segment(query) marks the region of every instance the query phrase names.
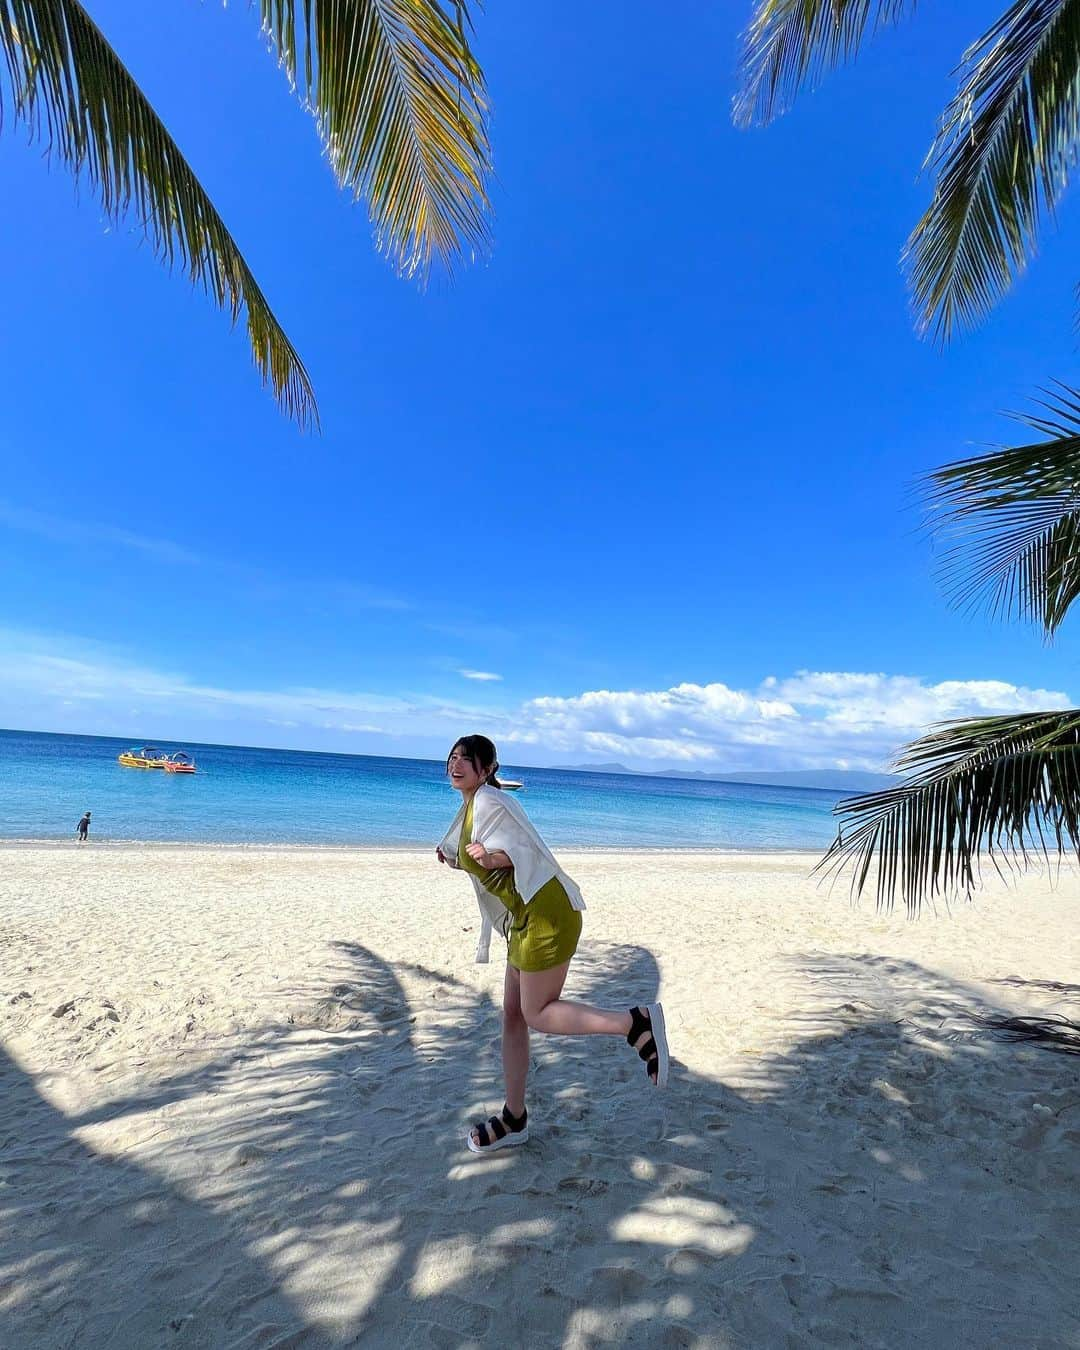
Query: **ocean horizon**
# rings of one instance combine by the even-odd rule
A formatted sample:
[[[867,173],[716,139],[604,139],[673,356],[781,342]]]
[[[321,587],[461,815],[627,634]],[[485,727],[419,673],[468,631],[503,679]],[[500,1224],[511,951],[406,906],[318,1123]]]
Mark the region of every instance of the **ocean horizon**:
[[[433,846],[452,818],[460,799],[446,781],[442,761],[190,742],[154,742],[164,753],[183,749],[194,755],[199,772],[189,777],[121,766],[116,756],[134,743],[122,738],[0,729],[0,841],[47,842],[73,840],[77,818],[90,809],[92,842],[271,846],[368,847]],[[721,782],[716,780],[545,768],[508,763],[500,771],[503,777],[525,782],[518,798],[552,847],[800,851],[826,848],[835,834],[834,804],[846,794],[835,790]]]

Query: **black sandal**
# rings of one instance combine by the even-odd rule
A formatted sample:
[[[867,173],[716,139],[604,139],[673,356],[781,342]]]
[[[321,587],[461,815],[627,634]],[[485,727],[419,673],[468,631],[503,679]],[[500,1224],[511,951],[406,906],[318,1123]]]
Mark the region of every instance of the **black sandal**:
[[[505,1104],[500,1115],[492,1116],[485,1122],[479,1122],[475,1127],[479,1142],[473,1140],[472,1131],[466,1138],[468,1149],[477,1154],[498,1149],[503,1147],[520,1145],[528,1140],[527,1109],[524,1108],[520,1117],[514,1116]]]
[[[640,1057],[645,1063],[648,1076],[655,1087],[662,1088],[668,1083],[669,1056],[664,1015],[661,1003],[643,1006],[636,1006],[630,1009],[632,1024],[627,1037],[628,1043],[637,1050]],[[636,1043],[644,1034],[645,1038],[639,1048]]]

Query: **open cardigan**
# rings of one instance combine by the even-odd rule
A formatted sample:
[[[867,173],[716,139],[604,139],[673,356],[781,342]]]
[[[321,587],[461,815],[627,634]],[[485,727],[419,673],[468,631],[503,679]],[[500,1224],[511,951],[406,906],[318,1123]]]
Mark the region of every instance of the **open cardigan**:
[[[560,867],[519,804],[506,791],[483,785],[477,789],[473,799],[473,816],[471,842],[483,844],[488,851],[503,851],[510,857],[514,872],[514,885],[526,905],[549,880],[556,876],[564,888],[574,910],[583,911],[586,907],[579,888]],[[498,898],[485,889],[479,879],[470,874],[482,916],[481,932],[475,959],[479,963],[488,962],[491,933],[494,926],[504,933],[509,912]],[[438,847],[449,865],[458,868],[457,854],[466,807],[464,801],[450,828]]]

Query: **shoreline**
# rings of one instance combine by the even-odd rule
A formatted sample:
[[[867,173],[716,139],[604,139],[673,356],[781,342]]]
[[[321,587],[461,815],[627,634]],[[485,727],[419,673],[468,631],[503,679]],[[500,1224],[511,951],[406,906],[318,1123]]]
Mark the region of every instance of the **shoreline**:
[[[113,855],[159,853],[253,856],[263,853],[271,860],[298,854],[357,859],[401,856],[424,859],[434,856],[435,844],[344,844],[90,839],[86,845],[74,839],[0,838],[0,853],[95,851]],[[613,861],[647,861],[653,855],[659,858],[757,862],[764,865],[781,863],[786,859],[810,865],[806,879],[830,891],[844,887],[850,873],[846,870],[833,881],[812,876],[817,863],[824,861],[829,846],[817,848],[768,847],[724,848],[716,846],[594,845],[551,845],[558,859],[576,858],[585,863],[603,859]],[[984,874],[969,900],[977,903],[980,894],[1005,891],[1044,881],[1055,890],[1063,876],[1080,875],[1080,864],[1074,854],[1063,851],[1045,856],[1033,852],[1026,863],[997,858],[1004,876],[998,876],[992,854],[979,855]],[[970,897],[960,894],[951,898],[939,895],[927,897],[923,907],[967,905]],[[874,897],[868,889],[865,900],[872,905]],[[895,904],[902,909],[904,903],[898,898]]]
[[[250,853],[264,851],[273,855],[289,852],[305,852],[360,855],[394,853],[425,855],[434,851],[435,844],[396,843],[384,844],[326,844],[303,842],[265,842],[181,840],[91,839],[85,844],[69,838],[0,838],[0,850],[47,849],[63,850],[74,847],[88,852],[91,848],[111,851],[131,850],[233,851]],[[826,849],[778,847],[724,848],[715,846],[591,845],[554,843],[550,846],[557,855],[579,855],[593,857],[600,855],[640,857],[651,854],[736,857],[757,856],[770,858],[823,856]]]

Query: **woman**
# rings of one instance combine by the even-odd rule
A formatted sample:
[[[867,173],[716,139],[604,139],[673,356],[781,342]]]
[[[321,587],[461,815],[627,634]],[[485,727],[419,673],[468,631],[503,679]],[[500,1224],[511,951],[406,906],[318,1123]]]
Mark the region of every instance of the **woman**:
[[[468,872],[475,888],[483,920],[476,961],[486,963],[492,927],[497,928],[509,941],[504,987],[502,1053],[506,1095],[502,1113],[475,1127],[466,1139],[470,1151],[481,1153],[524,1143],[528,1137],[525,1097],[530,1029],[555,1034],[623,1035],[645,1062],[648,1077],[657,1088],[667,1085],[669,1059],[663,1010],[659,1003],[618,1012],[564,1000],[561,994],[581,930],[584,904],[578,887],[559,866],[518,804],[500,788],[495,747],[487,737],[475,735],[459,739],[451,750],[446,767],[452,786],[462,794],[462,807],[436,851],[439,862]]]

